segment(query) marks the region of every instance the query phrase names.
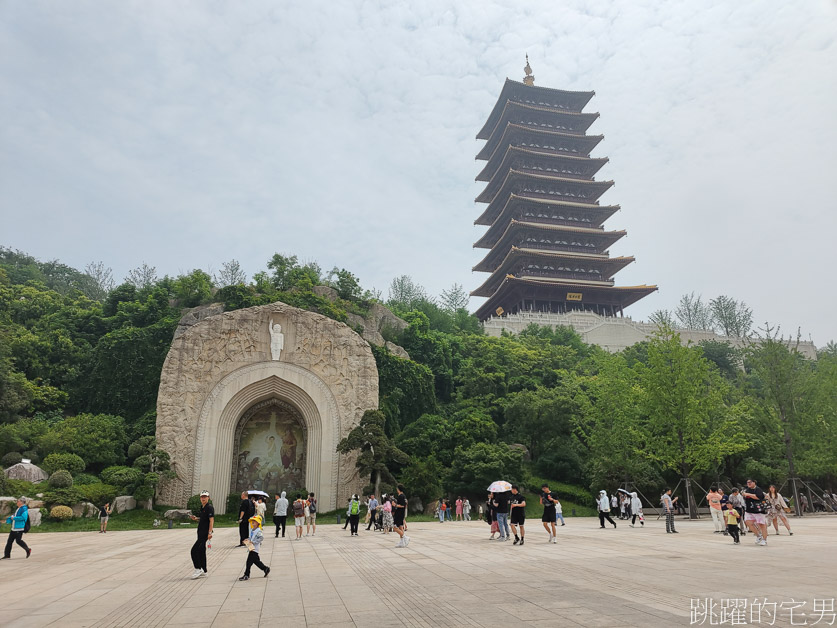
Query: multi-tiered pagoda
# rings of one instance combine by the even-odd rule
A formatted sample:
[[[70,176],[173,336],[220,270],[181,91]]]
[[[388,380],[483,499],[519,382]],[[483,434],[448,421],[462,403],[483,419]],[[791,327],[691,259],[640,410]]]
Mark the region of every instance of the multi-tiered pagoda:
[[[613,276],[635,259],[631,256],[609,257],[608,248],[627,233],[623,230],[606,230],[602,224],[619,209],[618,205],[600,205],[599,198],[613,185],[613,181],[598,181],[593,177],[609,159],[589,157],[603,136],[586,134],[600,114],[582,112],[595,93],[567,91],[534,86],[534,77],[527,58],[523,83],[507,79],[499,98],[477,139],[488,140],[476,157],[487,164],[475,179],[488,183],[475,201],[488,204],[476,224],[490,227],[473,246],[488,249],[487,256],[473,268],[491,274],[486,281],[470,294],[489,298],[475,313],[481,320],[526,311],[560,313],[582,310],[605,316],[621,316],[624,308],[658,289],[654,285],[615,287]]]

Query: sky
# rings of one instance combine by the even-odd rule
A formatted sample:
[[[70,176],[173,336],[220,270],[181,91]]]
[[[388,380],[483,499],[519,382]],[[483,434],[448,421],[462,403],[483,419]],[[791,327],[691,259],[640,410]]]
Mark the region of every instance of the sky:
[[[634,255],[638,260],[616,276],[618,285],[657,284],[660,290],[626,311],[640,321],[659,308],[674,309],[682,294],[728,295],[749,304],[759,325],[767,322],[822,345],[837,338],[837,282],[833,258],[837,214],[837,1],[816,0],[746,3],[714,0],[609,2],[555,1],[290,2],[0,0],[0,244],[80,268],[102,260],[118,280],[144,262],[171,276],[197,268],[217,272],[225,261],[236,258],[249,275],[262,270],[275,252],[352,270],[364,287],[386,291],[393,276],[409,275],[435,296],[455,283],[474,290],[488,275],[470,271],[486,252],[471,247],[486,229],[472,225],[485,205],[473,203],[484,184],[473,181],[484,163],[473,160],[483,143],[474,139],[494,105],[506,77],[521,81],[527,52],[538,86],[597,92],[585,110],[602,114],[588,132],[606,136],[592,154],[611,159],[596,178],[616,181],[600,202],[623,207],[605,226],[629,231],[610,251],[612,255]]]

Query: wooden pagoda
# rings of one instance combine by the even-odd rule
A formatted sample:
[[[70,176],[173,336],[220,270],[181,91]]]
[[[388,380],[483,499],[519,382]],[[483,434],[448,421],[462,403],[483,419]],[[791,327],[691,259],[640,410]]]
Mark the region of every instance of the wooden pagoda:
[[[487,205],[475,224],[489,227],[474,246],[489,251],[473,270],[490,273],[488,279],[470,294],[489,298],[475,313],[481,320],[526,311],[565,313],[580,309],[605,316],[622,316],[624,308],[658,289],[655,285],[616,286],[612,277],[635,259],[631,257],[609,257],[608,248],[627,233],[622,230],[606,230],[602,224],[619,209],[618,205],[600,205],[599,198],[613,185],[613,181],[598,181],[593,177],[609,159],[589,157],[603,136],[586,134],[599,114],[582,112],[594,94],[536,87],[527,58],[523,83],[507,79],[495,106],[476,138],[487,141],[476,158],[487,163],[475,180],[488,182],[476,201]]]

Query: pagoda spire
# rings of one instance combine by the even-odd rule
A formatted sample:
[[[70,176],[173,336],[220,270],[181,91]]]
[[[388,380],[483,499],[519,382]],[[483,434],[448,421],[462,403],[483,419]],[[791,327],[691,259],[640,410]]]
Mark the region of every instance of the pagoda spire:
[[[526,65],[524,68],[525,76],[523,79],[523,83],[529,86],[533,86],[535,78],[532,70],[529,63],[528,56],[528,52],[526,55]]]

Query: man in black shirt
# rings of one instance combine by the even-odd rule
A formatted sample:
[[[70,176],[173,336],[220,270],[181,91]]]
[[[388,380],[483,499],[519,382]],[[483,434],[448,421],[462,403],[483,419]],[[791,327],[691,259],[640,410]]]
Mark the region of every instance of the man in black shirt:
[[[547,484],[542,485],[542,492],[540,498],[540,503],[544,506],[544,511],[542,517],[542,523],[549,535],[548,542],[557,543],[556,534],[557,536],[556,521],[556,511],[554,499]]]
[[[245,540],[249,539],[249,520],[255,513],[255,509],[253,504],[249,497],[247,491],[242,491],[241,496],[242,500],[239,509],[239,520],[238,518],[240,540],[239,547],[246,547]]]
[[[767,526],[765,500],[765,496],[763,490],[758,487],[753,479],[747,479],[747,489],[742,493],[745,501],[745,523],[757,537],[756,545],[766,546],[767,542]]]
[[[392,512],[394,528],[401,538],[396,547],[407,547],[410,538],[404,534],[404,521],[406,513],[407,503],[407,499],[402,485],[397,485],[397,497],[395,505]]]
[[[191,579],[195,579],[206,575],[207,571],[207,562],[206,551],[208,541],[212,538],[214,526],[214,509],[213,505],[209,503],[209,492],[203,491],[200,495],[201,506],[199,516],[190,515],[191,519],[199,521],[197,529],[197,540],[191,550],[191,555],[195,571]]]
[[[511,511],[510,517],[511,523],[511,529],[515,537],[514,545],[523,545],[525,540],[525,508],[526,504],[524,496],[520,493],[517,486],[513,485],[511,491],[510,505]],[[518,525],[520,529],[520,535],[519,538],[517,529]]]

